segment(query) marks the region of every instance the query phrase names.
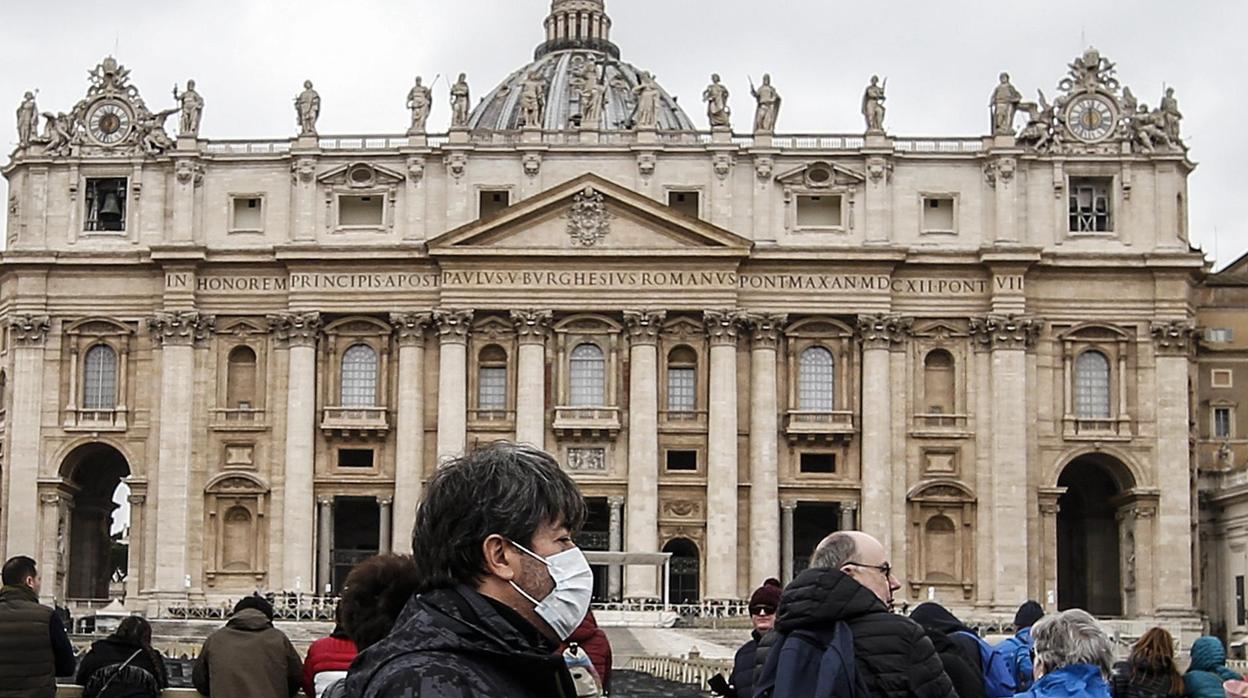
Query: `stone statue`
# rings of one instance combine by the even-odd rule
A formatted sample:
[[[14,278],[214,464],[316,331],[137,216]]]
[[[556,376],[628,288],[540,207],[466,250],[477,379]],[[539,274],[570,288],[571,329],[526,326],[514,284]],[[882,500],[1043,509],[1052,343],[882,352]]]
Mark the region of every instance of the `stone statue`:
[[[31,141],[37,136],[39,114],[33,92],[26,92],[23,100],[16,113],[19,145],[24,148],[30,145]]]
[[[547,84],[544,78],[537,72],[532,72],[527,75],[521,85],[520,105],[521,109],[522,127],[527,128],[541,128],[544,114]]]
[[[319,95],[313,88],[313,83],[309,80],[304,80],[304,89],[295,99],[295,103],[301,136],[307,135],[316,136],[316,123],[319,116],[321,101]]]
[[[202,97],[195,89],[196,84],[194,80],[188,80],[185,91],[179,94],[175,85],[174,92],[175,99],[179,102],[181,111],[179,135],[186,136],[198,136],[202,114],[205,103]]]
[[[600,79],[597,65],[591,61],[585,61],[578,72],[579,85],[580,113],[580,128],[595,129],[600,125],[605,91]]]
[[[1146,104],[1141,103],[1129,122],[1132,135],[1132,141],[1137,144],[1146,152],[1155,152],[1157,144],[1172,145],[1171,141],[1163,127],[1165,117],[1160,109],[1150,111]]]
[[[1052,149],[1057,143],[1057,131],[1054,127],[1055,121],[1054,107],[1048,104],[1043,91],[1038,89],[1039,102],[1024,102],[1019,105],[1028,115],[1028,122],[1017,138],[1020,143],[1029,144],[1038,151],[1045,152]]]
[[[731,128],[730,122],[731,110],[728,104],[729,91],[721,82],[719,74],[712,74],[711,83],[705,90],[703,94],[703,101],[707,103],[708,118],[712,128]]]
[[[1000,74],[1000,82],[994,90],[990,103],[993,133],[995,135],[1014,135],[1014,123],[1016,114],[1022,99],[1021,95],[1010,82],[1010,75],[1004,72]]]
[[[782,99],[771,83],[771,78],[770,74],[763,74],[762,85],[756,88],[751,81],[751,93],[757,104],[754,127],[755,133],[770,133],[774,132],[777,121]]]
[[[886,99],[885,92],[886,82],[881,86],[879,76],[873,75],[870,80],[870,84],[865,89],[862,100],[861,110],[866,122],[867,133],[878,134],[884,133],[884,121],[886,110],[884,103]]]
[[[1180,142],[1180,123],[1182,115],[1179,109],[1177,100],[1174,96],[1174,88],[1166,88],[1163,96],[1160,101],[1160,111],[1163,117],[1163,129],[1171,141]]]
[[[54,113],[46,112],[42,114],[46,120],[44,133],[42,138],[45,142],[45,153],[52,155],[68,155],[73,145],[74,123],[70,115],[63,112]]]
[[[414,85],[407,96],[407,106],[411,111],[411,125],[409,129],[409,134],[421,134],[426,132],[427,119],[430,115],[432,106],[432,90],[422,84],[422,77],[416,76]]]
[[[658,125],[659,88],[652,74],[648,72],[643,72],[640,77],[639,84],[633,89],[636,99],[633,122],[633,128],[639,130],[656,130]]]
[[[456,82],[451,88],[452,122],[452,128],[467,128],[471,111],[469,86],[466,79],[466,74],[460,73]]]

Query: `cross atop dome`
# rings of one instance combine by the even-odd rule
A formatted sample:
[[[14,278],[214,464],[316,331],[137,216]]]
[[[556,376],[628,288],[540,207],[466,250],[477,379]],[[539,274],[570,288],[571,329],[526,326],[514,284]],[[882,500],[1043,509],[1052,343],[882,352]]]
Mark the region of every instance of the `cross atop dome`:
[[[535,51],[535,59],[556,51],[575,49],[598,51],[619,59],[619,49],[610,40],[611,20],[606,13],[604,0],[552,0],[551,11],[544,23],[546,39]]]

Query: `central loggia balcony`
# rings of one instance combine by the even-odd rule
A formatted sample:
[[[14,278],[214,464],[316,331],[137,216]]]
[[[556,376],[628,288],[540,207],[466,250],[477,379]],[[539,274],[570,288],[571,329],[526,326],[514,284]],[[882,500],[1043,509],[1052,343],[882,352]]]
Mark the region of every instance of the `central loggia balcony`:
[[[125,431],[127,427],[127,409],[123,407],[103,409],[72,408],[65,410],[63,428],[67,431],[115,432]]]
[[[247,407],[238,407],[236,408],[216,408],[211,411],[210,422],[210,428],[215,431],[260,431],[269,428],[266,410]]]
[[[330,406],[323,408],[321,424],[322,431],[329,435],[347,436],[381,436],[389,431],[388,408],[377,406]]]
[[[786,414],[785,432],[791,441],[802,440],[815,440],[819,439],[830,440],[848,439],[857,432],[857,417],[853,411],[847,410],[789,410]]]
[[[558,436],[568,438],[596,438],[604,436],[615,438],[621,427],[619,407],[597,406],[556,406],[553,429]]]

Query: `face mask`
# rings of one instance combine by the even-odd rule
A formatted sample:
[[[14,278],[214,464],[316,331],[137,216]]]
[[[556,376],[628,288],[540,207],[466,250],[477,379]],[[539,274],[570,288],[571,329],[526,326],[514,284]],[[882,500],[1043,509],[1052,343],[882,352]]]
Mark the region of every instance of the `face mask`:
[[[518,549],[546,565],[555,585],[554,590],[540,602],[512,581],[511,586],[525,598],[534,604],[536,614],[546,622],[561,640],[566,640],[581,623],[589,610],[593,586],[593,574],[590,566],[581,550],[575,547],[545,558],[514,542],[510,542]]]

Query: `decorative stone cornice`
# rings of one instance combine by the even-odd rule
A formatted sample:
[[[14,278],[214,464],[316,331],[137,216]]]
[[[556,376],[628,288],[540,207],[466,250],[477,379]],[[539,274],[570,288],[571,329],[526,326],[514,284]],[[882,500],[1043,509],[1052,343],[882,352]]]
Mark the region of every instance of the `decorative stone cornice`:
[[[857,324],[857,334],[865,349],[889,349],[904,342],[911,332],[913,324],[913,318],[891,315],[874,315],[872,316],[859,316]]]
[[[39,316],[26,314],[16,316],[10,319],[8,323],[13,343],[19,346],[41,346],[46,340],[50,327],[50,318],[46,316]]]
[[[712,345],[735,345],[740,331],[745,321],[745,314],[735,310],[724,311],[706,310],[704,314],[704,324]]]
[[[268,317],[270,330],[276,334],[279,340],[291,346],[314,346],[322,327],[322,322],[319,312],[306,312],[286,315],[274,315]]]
[[[781,314],[747,314],[745,320],[747,325],[751,332],[751,339],[754,348],[766,348],[775,349],[787,320],[787,315]]]
[[[400,346],[414,346],[423,343],[426,329],[433,323],[432,311],[421,311],[406,313],[391,313],[390,322],[394,329],[397,340]]]
[[[473,317],[473,310],[435,310],[432,315],[440,339],[443,344],[466,343],[471,330],[471,324]]]
[[[188,346],[207,339],[215,330],[215,316],[203,315],[193,311],[177,311],[172,313],[156,313],[149,321],[149,327],[155,339],[161,344],[167,346]]]
[[[1188,321],[1154,322],[1151,327],[1151,333],[1154,343],[1156,354],[1164,356],[1176,356],[1185,357],[1190,355],[1194,348],[1196,333],[1195,327]]]
[[[1044,325],[1043,321],[1028,316],[1002,315],[991,314],[983,317],[971,318],[969,324],[969,334],[978,347],[994,350],[1024,350],[1032,346]]]
[[[520,344],[544,344],[552,323],[554,313],[550,310],[523,309],[525,310],[511,310],[510,315]]]
[[[657,344],[658,337],[662,329],[662,325],[666,317],[666,311],[641,311],[625,310],[623,316],[626,332],[632,345],[652,345]]]

